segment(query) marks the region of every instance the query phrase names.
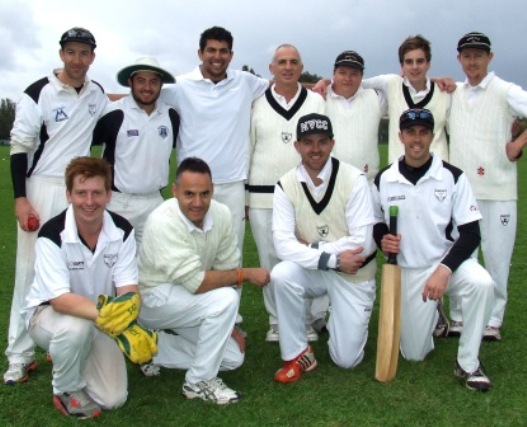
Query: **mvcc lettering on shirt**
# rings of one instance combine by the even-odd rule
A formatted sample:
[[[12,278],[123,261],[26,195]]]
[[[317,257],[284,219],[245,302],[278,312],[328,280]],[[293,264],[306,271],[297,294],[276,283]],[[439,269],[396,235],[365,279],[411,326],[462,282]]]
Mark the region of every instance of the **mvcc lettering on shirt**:
[[[405,195],[396,195],[394,196],[389,196],[387,199],[388,202],[399,200],[405,200]]]
[[[301,130],[302,132],[315,129],[322,130],[328,130],[328,122],[325,120],[314,119],[301,123]]]

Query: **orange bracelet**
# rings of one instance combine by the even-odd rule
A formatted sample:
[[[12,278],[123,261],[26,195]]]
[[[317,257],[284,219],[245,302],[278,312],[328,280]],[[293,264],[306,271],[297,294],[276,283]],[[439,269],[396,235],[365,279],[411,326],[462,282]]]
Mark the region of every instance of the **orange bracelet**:
[[[237,283],[240,288],[243,284],[243,272],[242,268],[238,268],[237,271]]]

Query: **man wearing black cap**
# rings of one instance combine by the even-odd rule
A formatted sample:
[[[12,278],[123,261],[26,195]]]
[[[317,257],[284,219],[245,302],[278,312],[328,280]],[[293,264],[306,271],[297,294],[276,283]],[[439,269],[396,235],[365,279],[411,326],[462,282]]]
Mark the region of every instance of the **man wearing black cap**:
[[[386,254],[397,254],[398,262],[402,268],[401,353],[406,360],[422,361],[434,347],[433,331],[438,317],[436,306],[444,295],[462,297],[462,308],[466,323],[459,345],[454,372],[472,390],[487,391],[492,384],[483,371],[478,358],[482,335],[490,314],[494,284],[489,274],[471,255],[480,242],[479,222],[481,215],[467,178],[463,172],[429,151],[433,139],[434,119],[432,113],[425,109],[408,109],[399,118],[400,138],[406,152],[399,160],[380,172],[374,180],[373,199],[375,219],[374,235],[378,246]],[[398,236],[388,234],[389,212],[390,206],[398,206]],[[454,241],[451,236],[451,224],[457,225],[458,237]]]
[[[11,310],[9,333],[9,343],[6,353],[10,365],[4,376],[4,383],[11,384],[27,380],[28,372],[36,368],[34,353],[34,343],[25,329],[20,312],[34,275],[33,267],[35,258],[34,248],[39,225],[44,223],[67,207],[66,191],[64,183],[64,173],[66,166],[73,157],[90,155],[91,135],[96,122],[101,115],[108,101],[101,86],[87,77],[87,72],[95,57],[96,42],[90,31],[76,27],[65,32],[61,37],[59,55],[63,63],[63,68],[54,70],[50,75],[31,84],[25,91],[17,105],[16,116],[11,133],[11,172],[15,201],[15,213],[18,221],[17,254],[14,292]]]
[[[175,109],[169,106],[159,99],[161,89],[164,83],[175,83],[174,77],[160,66],[157,60],[151,57],[140,57],[133,64],[124,68],[117,74],[117,79],[120,84],[131,88],[131,94],[109,105],[107,113],[98,121],[93,133],[93,144],[105,145],[103,156],[113,167],[112,198],[107,208],[125,217],[133,226],[138,247],[140,246],[145,222],[149,214],[164,201],[160,192],[168,183],[170,156],[175,145],[179,127],[179,116]]]
[[[261,266],[270,270],[279,262],[274,249],[271,226],[273,212],[272,208],[274,187],[279,178],[298,163],[300,159],[293,145],[295,128],[299,118],[306,114],[316,112],[321,114],[324,110],[324,101],[321,96],[303,87],[298,81],[303,69],[302,59],[295,46],[288,44],[278,46],[269,65],[269,69],[274,78],[274,84],[254,103],[251,116],[251,153],[249,180],[249,210],[250,224],[258,251]],[[314,320],[325,323],[325,316],[327,309],[327,300],[321,298],[313,302],[309,299],[305,301],[308,314],[306,329],[309,341],[316,341],[319,337],[311,325]],[[265,286],[263,293],[265,306],[269,316],[269,329],[266,335],[266,342],[277,342],[279,336],[276,311],[270,289]]]
[[[526,140],[522,137],[511,143],[511,125],[516,118],[527,117],[527,93],[519,86],[501,79],[487,70],[493,58],[490,39],[484,33],[472,32],[463,36],[458,43],[458,59],[467,78],[464,83],[458,83],[457,88],[453,95],[449,123],[451,162],[464,170],[474,190],[483,218],[481,222],[482,238],[481,247],[486,266],[496,284],[496,291],[492,314],[484,334],[484,339],[497,341],[501,339],[501,331],[507,298],[509,268],[515,241],[517,221],[517,167],[515,162],[520,156]],[[458,299],[451,302],[451,315],[454,331],[460,331],[463,327],[464,313],[462,317]]]
[[[328,88],[325,112],[332,121],[336,141],[333,154],[337,158],[358,168],[372,181],[379,169],[378,135],[379,123],[382,117],[386,112],[386,100],[383,94],[372,89],[365,89],[361,87],[364,69],[364,60],[356,51],[345,51],[338,55],[335,61],[332,84]]]
[[[307,371],[314,369],[317,364],[312,348],[308,344],[304,327],[305,320],[304,297],[328,296],[332,307],[328,323],[330,356],[338,366],[348,369],[352,368],[362,361],[368,333],[368,325],[375,296],[375,245],[372,235],[374,221],[370,191],[367,179],[358,169],[330,156],[334,145],[332,125],[328,116],[312,113],[300,118],[297,125],[295,147],[301,158],[301,163],[283,176],[276,185],[273,203],[273,237],[277,254],[282,261],[273,268],[271,275],[271,286],[275,299],[278,317],[280,350],[284,365],[275,373],[275,381],[283,383],[295,382]]]

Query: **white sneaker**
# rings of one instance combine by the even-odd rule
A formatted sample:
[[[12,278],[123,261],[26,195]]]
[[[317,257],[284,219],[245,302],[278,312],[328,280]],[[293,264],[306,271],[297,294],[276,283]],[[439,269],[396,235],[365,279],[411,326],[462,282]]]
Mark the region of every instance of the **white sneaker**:
[[[306,337],[308,342],[314,342],[318,341],[319,338],[317,333],[313,327],[312,325],[306,325]]]
[[[205,401],[212,402],[218,404],[226,404],[238,402],[241,398],[240,393],[227,387],[220,378],[217,377],[207,381],[201,381],[195,384],[185,382],[182,389],[182,393],[186,398],[191,399],[199,398]]]
[[[270,328],[266,334],[266,339],[265,337],[266,342],[278,342],[279,340],[279,336],[278,325],[276,325],[272,324],[271,326],[270,324]]]
[[[483,338],[483,340],[488,341],[500,341],[501,339],[501,335],[500,328],[487,325],[484,331]]]
[[[10,363],[8,369],[4,374],[4,384],[14,384],[18,382],[23,382],[28,381],[29,373],[37,368],[37,362],[34,360],[28,363]]]
[[[148,377],[161,376],[160,367],[155,365],[152,363],[145,363],[147,364],[140,365],[140,369],[144,376]]]
[[[448,336],[460,336],[463,330],[463,322],[461,321],[457,321],[453,320],[450,322],[449,333],[448,331]]]

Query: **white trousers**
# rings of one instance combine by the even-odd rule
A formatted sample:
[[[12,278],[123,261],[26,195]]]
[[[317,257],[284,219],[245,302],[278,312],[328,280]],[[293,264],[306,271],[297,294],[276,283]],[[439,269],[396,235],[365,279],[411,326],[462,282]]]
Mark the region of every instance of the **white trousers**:
[[[245,185],[244,181],[236,181],[238,182],[219,184],[214,184],[214,189],[213,198],[221,203],[225,204],[230,210],[233,220],[233,229],[237,239],[240,254],[243,254],[243,247],[245,231]]]
[[[490,316],[494,290],[494,283],[488,272],[474,259],[470,258],[461,264],[451,276],[447,284],[446,294],[452,298],[457,298],[460,302],[463,314],[464,326],[459,342],[457,360],[461,367],[468,372],[474,372],[479,366],[479,350],[484,329]],[[434,349],[433,332],[438,319],[437,306],[437,301],[431,301],[423,302],[421,294],[427,281],[438,265],[423,269],[402,268],[401,346],[401,353],[406,360],[419,361],[424,360],[427,354]]]
[[[107,209],[119,214],[128,220],[134,228],[135,235],[138,251],[140,246],[146,221],[151,212],[164,202],[160,192],[155,192],[144,194],[130,194],[113,191],[110,203],[107,205]]]
[[[164,284],[142,294],[142,306],[139,318],[140,324],[152,329],[169,329],[179,335],[160,332],[158,342],[158,353],[154,358],[154,364],[170,368],[187,369],[186,382],[195,383],[216,377],[219,370],[234,370],[243,364],[244,358],[231,334],[234,326],[239,304],[239,294],[232,288],[224,287],[200,294],[192,294],[181,285]]]
[[[274,246],[272,228],[272,209],[267,209],[251,208],[249,211],[250,222],[251,228],[259,256],[260,266],[271,271],[280,261],[276,254]],[[322,296],[313,298],[309,297],[305,297],[306,315],[306,324],[310,324],[315,320],[321,318],[325,318],[329,305],[329,300],[326,294]],[[277,325],[278,323],[274,299],[270,286],[263,287],[264,304],[269,315],[269,325]]]
[[[50,305],[38,307],[30,321],[29,328],[29,333],[36,343],[50,353],[53,365],[53,376],[52,385],[54,394],[76,391],[85,388],[90,397],[102,407],[108,409],[120,407],[127,401],[127,377],[126,364],[123,355],[115,341],[95,327],[94,322],[56,312]]]
[[[294,359],[308,346],[305,329],[305,317],[304,298],[308,296],[313,297],[324,295],[328,295],[332,307],[328,322],[329,340],[328,345],[331,358],[339,366],[345,368],[352,368],[361,362],[364,356],[364,349],[368,335],[368,326],[375,298],[375,280],[358,283],[351,283],[342,278],[337,272],[333,271],[308,270],[291,261],[283,261],[276,265],[272,271],[270,285],[275,297],[279,326],[279,340],[282,359],[286,361]]]
[[[35,248],[38,231],[32,232],[24,232],[17,223],[17,246],[14,289],[11,307],[8,337],[8,346],[5,353],[10,363],[30,363],[34,358],[34,350],[35,344],[29,335],[25,325],[25,320],[20,311],[25,305],[25,300],[34,278]],[[64,180],[51,178],[31,177],[26,182],[27,198],[39,215],[41,226],[50,219],[65,209],[68,205]]]
[[[507,300],[507,291],[510,266],[515,242],[517,223],[517,201],[501,201],[477,200],[483,218],[480,222],[481,236],[481,249],[485,266],[495,284],[495,292],[491,316],[488,325],[498,328],[502,326]],[[462,321],[465,317],[457,299],[450,298],[450,313],[453,320]],[[477,257],[477,250],[473,256]]]

